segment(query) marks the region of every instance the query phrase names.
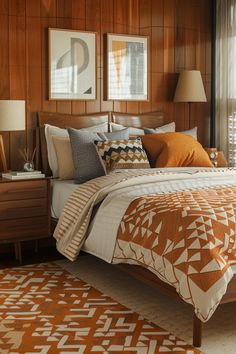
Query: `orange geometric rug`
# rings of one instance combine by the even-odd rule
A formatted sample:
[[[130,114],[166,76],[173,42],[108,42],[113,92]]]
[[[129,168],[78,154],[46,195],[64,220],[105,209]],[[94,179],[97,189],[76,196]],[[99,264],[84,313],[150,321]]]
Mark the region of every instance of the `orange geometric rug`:
[[[191,354],[200,352],[165,330],[149,322],[140,316],[84,282],[75,277],[59,266],[53,263],[40,264],[0,270],[0,354],[10,353],[19,354],[28,353],[53,354],[60,353],[64,354],[75,353],[128,353],[149,354],[170,352]]]

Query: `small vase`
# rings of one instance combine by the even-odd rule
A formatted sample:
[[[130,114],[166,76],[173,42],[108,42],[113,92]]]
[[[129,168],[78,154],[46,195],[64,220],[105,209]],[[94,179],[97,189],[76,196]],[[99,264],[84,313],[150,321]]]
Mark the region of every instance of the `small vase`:
[[[26,161],[23,167],[24,171],[29,172],[35,171],[34,170],[34,165],[33,161]]]

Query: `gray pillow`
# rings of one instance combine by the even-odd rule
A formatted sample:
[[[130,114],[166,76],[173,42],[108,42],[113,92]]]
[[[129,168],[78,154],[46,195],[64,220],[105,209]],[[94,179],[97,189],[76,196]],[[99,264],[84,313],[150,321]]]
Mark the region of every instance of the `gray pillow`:
[[[78,130],[73,128],[68,128],[69,135],[72,149],[72,155],[75,168],[75,183],[83,183],[91,179],[99,177],[105,174],[103,166],[94,144],[93,143],[94,140],[102,141],[103,140],[115,140],[128,139],[128,129],[124,129],[121,131],[109,133],[97,133],[85,131]]]

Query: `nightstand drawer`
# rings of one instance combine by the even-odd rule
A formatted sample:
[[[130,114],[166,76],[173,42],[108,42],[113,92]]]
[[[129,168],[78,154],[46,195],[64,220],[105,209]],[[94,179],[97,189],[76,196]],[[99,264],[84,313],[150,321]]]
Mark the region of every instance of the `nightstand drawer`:
[[[0,222],[1,227],[0,228],[0,243],[7,243],[11,241],[11,239],[18,240],[24,240],[28,238],[34,239],[38,237],[46,237],[50,236],[50,230],[48,220],[44,215],[40,217],[35,217],[20,219],[15,219],[13,223],[12,220],[4,220]]]
[[[34,199],[10,201],[5,201],[0,203],[0,220],[14,219],[25,218],[36,216],[48,215],[47,214],[47,200],[46,198],[42,198],[40,199]],[[0,222],[0,226],[1,228],[1,224]]]
[[[33,199],[42,198],[46,198],[47,196],[47,181],[45,180],[24,180],[20,181],[13,181],[2,183],[0,183],[0,201],[16,200]]]

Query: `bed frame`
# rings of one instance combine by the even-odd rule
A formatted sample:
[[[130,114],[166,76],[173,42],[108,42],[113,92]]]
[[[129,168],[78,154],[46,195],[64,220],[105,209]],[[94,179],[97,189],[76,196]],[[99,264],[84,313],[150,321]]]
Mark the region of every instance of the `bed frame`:
[[[68,127],[81,128],[85,128],[94,125],[112,121],[119,124],[129,127],[133,127],[142,128],[140,127],[154,128],[165,124],[163,112],[154,112],[139,114],[130,114],[111,112],[103,112],[85,115],[75,115],[41,112],[38,115],[37,144],[37,162],[41,167],[43,171],[47,176],[52,175],[48,164],[46,142],[44,132],[44,124],[49,124],[64,128]],[[120,264],[115,266],[137,279],[152,287],[161,291],[165,294],[178,301],[183,301],[177,293],[175,288],[162,281],[154,274],[148,270],[136,265]],[[193,310],[193,346],[200,347],[202,340],[202,322],[197,317]],[[236,276],[234,276],[228,286],[227,291],[221,301],[221,304],[228,303],[236,301]],[[56,221],[54,218],[52,225],[56,225]]]

